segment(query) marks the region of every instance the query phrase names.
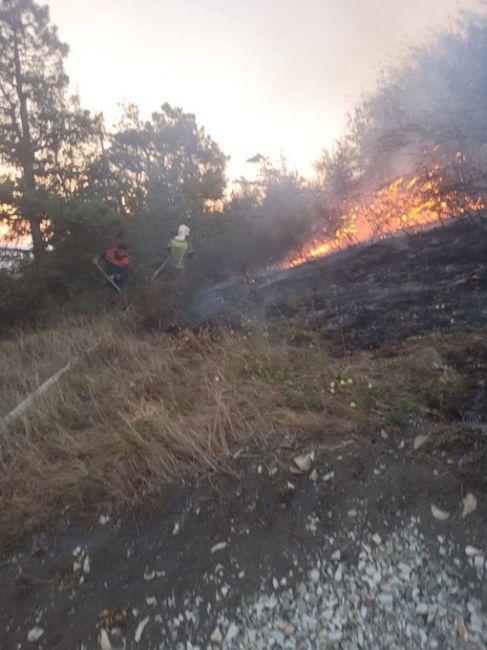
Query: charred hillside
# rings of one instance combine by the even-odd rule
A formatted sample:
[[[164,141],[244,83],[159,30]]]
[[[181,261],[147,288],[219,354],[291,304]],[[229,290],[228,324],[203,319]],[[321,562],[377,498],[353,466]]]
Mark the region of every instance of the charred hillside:
[[[485,222],[459,219],[445,226],[414,234],[403,234],[369,245],[358,245],[292,269],[267,273],[250,282],[234,278],[198,292],[188,306],[187,315],[193,324],[225,322],[237,325],[244,319],[305,319],[337,343],[337,351],[347,352],[357,348],[374,348],[386,342],[403,339],[437,329],[449,331],[458,331],[481,325],[487,320],[487,304],[485,298],[487,275],[485,268],[487,248],[487,230]]]

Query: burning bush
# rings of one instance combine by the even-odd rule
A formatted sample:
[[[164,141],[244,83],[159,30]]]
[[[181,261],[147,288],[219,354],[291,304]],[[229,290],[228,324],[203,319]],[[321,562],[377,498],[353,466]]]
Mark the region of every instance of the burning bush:
[[[296,266],[312,259],[323,256],[351,244],[386,238],[398,232],[416,230],[441,223],[458,216],[483,212],[485,206],[479,194],[472,196],[455,190],[457,170],[451,166],[437,165],[412,177],[400,177],[385,187],[374,192],[371,198],[365,196],[360,203],[344,202],[344,210],[338,221],[342,224],[331,237],[326,229],[313,238],[298,254],[292,255],[285,261],[284,266]]]
[[[324,205],[324,223],[304,249],[289,257],[286,264],[296,264],[327,253],[348,244],[373,238],[382,238],[398,231],[427,226],[462,214],[482,212],[487,193],[487,130],[485,107],[486,98],[487,16],[473,13],[461,13],[453,31],[442,33],[424,46],[409,52],[407,58],[382,72],[376,91],[365,96],[350,117],[349,128],[332,153],[325,152],[316,165],[320,180],[320,189]]]

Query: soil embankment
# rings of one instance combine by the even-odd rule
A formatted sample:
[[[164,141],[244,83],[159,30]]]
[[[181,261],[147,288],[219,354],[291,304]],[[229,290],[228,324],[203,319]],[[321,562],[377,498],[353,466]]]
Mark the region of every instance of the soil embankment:
[[[250,288],[234,280],[201,292],[187,309],[193,323],[229,322],[239,326],[257,318],[277,326],[284,320],[294,335],[283,343],[282,353],[301,365],[284,368],[268,352],[253,359],[246,350],[238,376],[261,391],[253,400],[268,411],[281,407],[290,432],[259,436],[256,442],[238,445],[208,471],[148,494],[141,504],[129,512],[106,505],[80,522],[67,508],[50,527],[36,531],[19,551],[6,555],[0,570],[0,648],[92,650],[99,648],[193,649],[382,650],[399,647],[480,650],[487,646],[486,538],[487,352],[484,335],[487,316],[484,231],[461,220],[445,228],[349,251],[288,271],[268,274]],[[299,436],[290,424],[298,411],[312,414],[314,432]],[[316,342],[325,347],[330,376],[316,368]],[[303,377],[294,378],[290,370],[301,366]]]

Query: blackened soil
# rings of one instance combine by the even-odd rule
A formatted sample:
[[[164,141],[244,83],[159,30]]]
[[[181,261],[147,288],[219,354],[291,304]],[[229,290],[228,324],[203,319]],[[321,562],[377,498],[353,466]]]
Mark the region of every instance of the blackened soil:
[[[246,283],[233,279],[201,291],[188,308],[188,318],[195,323],[223,321],[239,324],[243,316],[271,319],[298,318],[304,313],[307,324],[313,324],[336,344],[336,353],[346,353],[358,348],[375,348],[386,342],[400,340],[436,329],[444,331],[459,331],[487,323],[487,227],[481,222],[459,219],[446,226],[420,233],[402,235],[368,246],[358,246],[286,271],[269,273],[259,278],[250,291]]]

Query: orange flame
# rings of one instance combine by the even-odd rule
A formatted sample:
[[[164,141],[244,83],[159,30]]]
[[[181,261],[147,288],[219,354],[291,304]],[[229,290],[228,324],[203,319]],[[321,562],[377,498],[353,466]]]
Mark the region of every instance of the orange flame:
[[[338,220],[343,226],[337,229],[332,237],[324,233],[307,243],[302,251],[287,258],[283,264],[284,268],[297,266],[313,259],[319,258],[352,244],[372,240],[383,239],[397,232],[418,229],[459,216],[468,212],[477,212],[486,208],[481,200],[443,190],[443,169],[438,165],[427,172],[423,178],[416,176],[409,178],[399,177],[388,186],[375,192],[369,203],[345,204],[345,210]]]

